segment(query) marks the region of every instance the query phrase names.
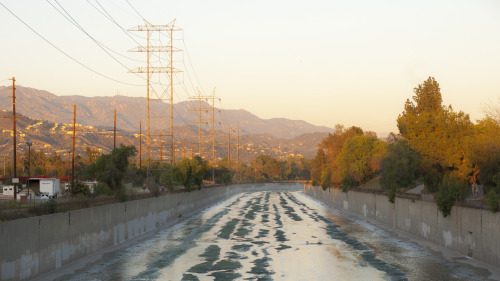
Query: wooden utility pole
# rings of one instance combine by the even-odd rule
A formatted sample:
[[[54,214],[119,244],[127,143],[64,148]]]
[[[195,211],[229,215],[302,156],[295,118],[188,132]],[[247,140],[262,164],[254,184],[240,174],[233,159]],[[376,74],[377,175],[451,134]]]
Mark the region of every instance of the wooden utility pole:
[[[236,150],[237,156],[236,166],[238,173],[239,171],[239,130],[240,132],[239,128],[239,124],[238,122],[237,131],[237,152]]]
[[[74,169],[75,155],[75,148],[76,130],[76,104],[74,104],[74,109],[73,128],[73,134],[72,139],[73,137],[72,144],[72,165],[71,184],[71,195],[73,198],[74,184],[74,173],[75,167]]]
[[[229,128],[228,133],[228,170],[230,170],[230,166],[231,166],[230,162],[230,158],[231,144],[231,128]]]
[[[191,159],[195,158],[194,157],[194,144],[192,144],[191,149]]]
[[[116,127],[116,109],[114,109],[114,120],[113,131],[112,129],[113,133],[113,150],[117,149],[116,148],[117,132],[118,131]],[[110,131],[112,130],[107,130]]]
[[[184,140],[182,142],[182,157],[184,160],[186,151]]]
[[[142,166],[142,121],[140,121],[140,126],[139,143],[139,167],[141,170]]]
[[[114,143],[113,150],[117,149],[116,148],[116,109],[114,109]]]
[[[6,174],[6,159],[7,161],[8,157],[2,157],[3,161],[3,176],[7,175]]]
[[[14,165],[13,170],[13,177],[17,179],[17,142],[16,137],[17,133],[16,124],[16,115],[15,98],[16,100],[15,93],[15,77],[12,77],[11,81],[13,81],[12,85],[12,89],[13,95],[12,94],[13,102],[13,152],[13,163]],[[17,198],[17,183],[14,187],[14,200],[18,199]]]
[[[71,151],[72,150],[68,149],[68,171],[67,169],[68,177],[68,182],[70,185],[70,176],[69,176],[71,172]]]
[[[162,149],[162,132],[160,131],[159,137],[159,141],[160,157],[160,162],[164,161],[163,160]]]
[[[172,166],[174,166],[176,161],[175,158],[176,157],[175,152],[175,141],[172,141],[173,148],[172,153],[173,151],[173,157]]]

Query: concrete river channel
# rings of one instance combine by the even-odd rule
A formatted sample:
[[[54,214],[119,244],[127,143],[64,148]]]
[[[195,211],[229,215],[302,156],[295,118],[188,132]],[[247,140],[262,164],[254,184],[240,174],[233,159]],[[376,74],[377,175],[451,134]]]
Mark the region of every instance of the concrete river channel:
[[[363,221],[329,208],[297,191],[272,191],[239,194],[173,226],[159,231],[147,239],[105,254],[98,260],[87,263],[83,268],[59,275],[59,280],[341,280],[488,280],[488,271],[444,258],[435,252],[399,238],[382,229]]]

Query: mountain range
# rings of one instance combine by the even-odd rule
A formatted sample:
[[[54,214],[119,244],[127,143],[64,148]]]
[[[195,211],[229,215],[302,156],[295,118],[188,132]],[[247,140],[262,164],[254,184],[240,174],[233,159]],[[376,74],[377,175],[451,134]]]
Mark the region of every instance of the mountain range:
[[[23,115],[38,119],[61,123],[73,123],[73,105],[76,104],[76,115],[77,123],[97,127],[113,128],[113,110],[116,109],[117,126],[120,130],[139,132],[139,124],[140,120],[145,128],[147,109],[147,99],[140,97],[114,96],[106,97],[57,96],[49,92],[21,86],[16,86],[16,101],[17,107],[16,111]],[[262,119],[243,109],[235,110],[228,110],[215,108],[215,120],[216,128],[239,127],[245,134],[269,134],[277,138],[291,139],[305,133],[326,132],[333,132],[333,129],[323,126],[316,126],[301,120],[293,120],[282,118]],[[174,126],[190,125],[199,123],[199,102],[191,101],[185,101],[174,104]],[[155,100],[151,100],[151,110],[150,115],[160,118],[166,118],[170,110],[170,104]],[[7,99],[12,95],[10,87],[0,87],[0,110],[12,111],[12,103]],[[207,102],[203,101],[201,104],[202,112],[207,118],[212,108]],[[161,129],[156,124],[161,123],[151,118],[151,128]]]
[[[77,153],[84,154],[86,147],[109,153],[113,146],[113,132],[109,130],[113,125],[113,109],[117,110],[117,144],[138,145],[139,121],[146,119],[147,102],[145,98],[117,96],[106,97],[57,96],[45,91],[16,86],[16,114],[25,116],[18,119],[18,151],[22,152],[27,149],[25,141],[32,141],[34,149],[42,149],[47,153],[65,153],[71,146],[71,132],[73,117],[73,104],[76,104],[77,140]],[[221,113],[216,116],[216,123],[227,123],[234,128],[239,125],[240,131],[239,137],[234,129],[230,141],[226,130],[216,129],[215,136],[216,158],[221,159],[228,156],[227,146],[229,141],[232,147],[231,158],[239,156],[240,161],[247,162],[262,153],[272,155],[279,158],[285,158],[291,155],[301,155],[307,158],[313,157],[317,148],[317,144],[333,130],[329,128],[316,126],[303,121],[280,118],[264,120],[244,110],[214,110]],[[174,105],[174,126],[177,157],[198,153],[198,124],[187,121],[196,120],[198,112],[193,111],[193,102],[182,102]],[[6,117],[11,116],[12,106],[11,89],[7,87],[0,87],[0,130],[0,154],[6,156],[12,152],[12,119]],[[205,138],[202,145],[203,155],[210,158],[212,143],[206,136],[208,132],[204,129]],[[157,101],[153,101],[156,112],[169,110],[170,105]],[[154,143],[161,143],[157,136],[153,141],[152,148],[157,154],[159,149]],[[142,121],[142,132],[145,133],[145,122]],[[202,107],[208,108],[208,104],[202,101]],[[237,143],[240,149],[236,151]]]

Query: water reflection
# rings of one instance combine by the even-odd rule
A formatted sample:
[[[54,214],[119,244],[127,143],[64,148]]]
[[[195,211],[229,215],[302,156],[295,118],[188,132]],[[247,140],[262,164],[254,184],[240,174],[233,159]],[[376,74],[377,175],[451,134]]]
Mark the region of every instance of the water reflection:
[[[444,260],[410,243],[404,242],[373,226],[335,212],[299,193],[289,192],[262,192],[240,195],[209,209],[195,217],[158,233],[155,237],[131,247],[108,254],[101,260],[83,269],[71,276],[63,276],[63,280],[292,280],[486,280],[478,270]]]

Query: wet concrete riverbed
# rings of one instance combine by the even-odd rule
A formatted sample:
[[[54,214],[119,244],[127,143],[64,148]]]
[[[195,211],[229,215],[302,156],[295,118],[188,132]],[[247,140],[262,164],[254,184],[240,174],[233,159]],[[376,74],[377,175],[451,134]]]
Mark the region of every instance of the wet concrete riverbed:
[[[159,232],[152,238],[129,247],[107,254],[100,260],[91,264],[71,275],[64,275],[60,280],[488,280],[486,271],[445,260],[411,243],[402,241],[382,230],[365,222],[344,216],[306,197],[299,192],[282,192],[247,193],[237,196],[179,224]]]

